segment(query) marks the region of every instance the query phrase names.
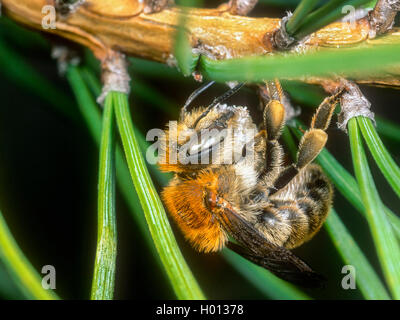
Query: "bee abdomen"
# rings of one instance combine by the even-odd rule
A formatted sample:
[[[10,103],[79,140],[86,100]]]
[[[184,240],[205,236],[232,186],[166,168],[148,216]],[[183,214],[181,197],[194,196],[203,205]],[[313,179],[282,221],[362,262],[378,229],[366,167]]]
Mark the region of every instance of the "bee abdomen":
[[[283,246],[290,245],[298,239],[304,238],[309,230],[308,217],[304,214],[295,201],[278,201],[277,203],[271,202],[272,206],[265,208],[257,217],[259,229],[269,241],[279,246]]]
[[[315,165],[309,165],[301,174],[288,188],[284,195],[279,195],[275,198],[269,199],[269,204],[258,217],[258,221],[260,229],[269,240],[273,240],[275,244],[291,249],[299,246],[313,237],[321,227],[330,209],[332,198],[332,186],[319,167]]]
[[[297,183],[297,189],[295,193],[296,204],[299,209],[299,214],[306,218],[308,226],[308,231],[303,238],[291,239],[289,238],[286,246],[296,247],[309,240],[316,234],[323,224],[329,212],[331,205],[333,194],[333,188],[319,166],[315,165],[309,165],[304,171],[304,172]]]

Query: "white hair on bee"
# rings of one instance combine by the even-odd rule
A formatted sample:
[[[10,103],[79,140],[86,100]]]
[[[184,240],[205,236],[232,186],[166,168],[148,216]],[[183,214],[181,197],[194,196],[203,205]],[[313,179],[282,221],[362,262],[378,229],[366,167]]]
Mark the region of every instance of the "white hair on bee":
[[[250,166],[245,162],[247,161],[239,161],[234,167],[236,175],[241,178],[242,188],[247,190],[251,188],[254,188],[257,184],[258,174],[254,167],[255,166]]]

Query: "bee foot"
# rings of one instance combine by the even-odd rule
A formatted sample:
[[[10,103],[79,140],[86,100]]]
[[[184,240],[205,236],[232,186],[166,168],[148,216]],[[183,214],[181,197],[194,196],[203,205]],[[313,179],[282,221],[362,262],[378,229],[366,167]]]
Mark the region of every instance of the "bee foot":
[[[325,145],[328,137],[324,131],[320,129],[311,129],[305,133],[301,139],[299,147],[297,164],[296,165],[299,170],[303,168],[314,160],[318,155]]]

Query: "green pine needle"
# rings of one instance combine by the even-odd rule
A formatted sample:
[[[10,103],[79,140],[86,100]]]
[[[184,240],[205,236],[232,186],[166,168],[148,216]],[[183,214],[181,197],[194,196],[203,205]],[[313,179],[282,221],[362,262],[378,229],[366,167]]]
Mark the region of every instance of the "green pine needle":
[[[91,94],[88,87],[91,86],[96,96],[100,94],[101,88],[97,79],[86,69],[73,66],[69,66],[67,76],[70,84],[73,89],[81,114],[89,130],[90,134],[99,148],[100,147],[101,127],[101,117],[99,108],[94,98]],[[117,145],[116,156],[116,171],[118,187],[122,194],[134,218],[138,225],[138,229],[146,240],[149,249],[156,261],[159,262],[158,256],[145,220],[143,211],[135,189],[131,181],[128,167],[121,149]],[[91,78],[93,82],[87,80]],[[85,84],[84,78],[87,82]]]
[[[354,167],[355,173],[360,189],[362,198],[366,211],[366,215],[382,268],[389,287],[392,294],[395,299],[400,299],[400,247],[393,230],[386,216],[384,207],[379,196],[372,176],[368,165],[361,138],[360,130],[358,126],[356,118],[352,118],[348,123],[348,127]]]
[[[113,105],[114,93],[110,93],[106,98],[103,114],[103,123],[100,147],[99,175],[98,194],[98,228],[97,247],[91,295],[91,300],[112,300],[114,293],[115,271],[117,248],[117,238],[115,208],[115,153],[114,128]]]
[[[334,209],[332,209],[325,223],[325,226],[336,248],[346,264],[355,266],[356,272],[356,281],[360,290],[366,299],[375,300],[388,300],[390,297],[380,279],[347,229],[339,217]]]
[[[175,41],[174,51],[176,59],[177,59],[178,67],[185,77],[191,75],[199,59],[199,55],[193,55],[189,39],[189,36],[185,28],[186,20],[185,10],[184,8],[183,13],[180,17],[178,30]]]
[[[345,5],[348,5],[356,8],[369,2],[371,0],[330,0],[323,6],[314,12],[307,16],[304,20],[296,30],[293,36],[298,39],[302,39],[312,33],[324,27],[333,22],[346,15],[348,13],[342,13],[342,10]]]
[[[28,299],[49,300],[59,299],[57,295],[51,289],[47,290],[42,287],[42,279],[28,260],[22,251],[19,247],[11,233],[1,212],[0,213],[0,258],[14,279],[18,286]]]
[[[357,120],[363,136],[372,155],[380,169],[383,174],[398,196],[400,197],[400,170],[386,149],[378,135],[371,120],[367,118],[363,117],[359,117]]]
[[[67,76],[76,96],[80,110],[94,140],[99,146],[101,131],[101,117],[96,103],[87,86],[90,83],[85,83],[84,79],[92,78],[91,86],[97,96],[100,92],[100,87],[97,80],[91,75],[89,71],[78,67],[70,66],[68,69]],[[123,196],[129,207],[133,217],[137,224],[139,230],[149,246],[150,251],[158,263],[159,261],[158,254],[147,225],[143,210],[135,189],[130,178],[130,173],[121,150],[117,146],[116,159],[116,170],[118,186]],[[175,289],[173,279],[171,281],[172,286],[176,291],[175,292],[178,297],[186,295],[180,292],[181,288]],[[159,228],[161,231],[169,228],[169,225],[163,227],[162,220]],[[174,268],[174,261],[167,264],[165,268]],[[166,274],[177,272],[179,278],[179,270],[176,271],[172,269],[169,273],[166,269]],[[158,228],[158,226],[153,222],[153,228]],[[151,220],[157,221],[156,217]],[[143,145],[144,141],[138,143]],[[186,266],[185,261],[182,266]],[[179,256],[180,252],[175,253]],[[166,231],[168,235],[170,231]],[[179,284],[179,280],[175,283]],[[166,252],[161,253],[165,255]]]
[[[156,247],[176,294],[179,299],[204,299],[204,296],[182,255],[174,237],[163,206],[151,180],[135,136],[126,94],[118,93],[114,100],[114,105],[117,122],[125,153],[130,173],[142,206],[152,236]]]
[[[302,0],[288,21],[286,25],[286,29],[287,31],[290,35],[294,35],[300,26],[301,23],[306,16],[312,11],[319,1],[320,0]]]
[[[304,77],[321,76],[334,76],[338,74],[344,76],[357,74],[357,78],[369,74],[376,74],[399,63],[399,56],[400,44],[399,42],[388,45],[363,46],[354,48],[327,49],[302,55],[295,53],[291,53],[286,55],[245,57],[225,60],[213,60],[203,56],[200,57],[199,64],[201,71],[209,78],[220,82],[233,81],[239,81],[260,82],[266,80],[272,80],[276,78],[283,79],[303,79]]]

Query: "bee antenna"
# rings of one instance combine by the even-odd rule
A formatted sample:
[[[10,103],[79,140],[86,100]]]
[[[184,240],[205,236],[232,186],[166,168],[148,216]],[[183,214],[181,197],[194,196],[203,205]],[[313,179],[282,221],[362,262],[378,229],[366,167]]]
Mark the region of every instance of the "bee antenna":
[[[245,84],[246,83],[240,83],[234,87],[220,96],[214,99],[212,103],[207,107],[207,109],[211,109],[212,108],[218,104],[224,101],[233,95],[242,88]]]
[[[197,89],[189,96],[184,105],[181,111],[180,118],[183,119],[183,116],[187,111],[188,106],[203,92],[215,83],[215,81],[210,81]]]
[[[210,112],[212,108],[221,103],[233,95],[243,87],[246,83],[244,82],[245,83],[240,83],[226,92],[220,96],[214,99],[213,101],[202,114],[198,117],[193,126],[194,127],[196,126],[199,121],[203,118]]]

